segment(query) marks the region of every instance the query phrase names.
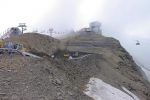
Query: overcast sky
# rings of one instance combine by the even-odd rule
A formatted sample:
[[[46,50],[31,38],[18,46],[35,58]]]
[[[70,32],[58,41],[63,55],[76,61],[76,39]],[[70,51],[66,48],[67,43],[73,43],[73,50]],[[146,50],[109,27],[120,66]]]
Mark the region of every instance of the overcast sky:
[[[150,54],[149,55],[150,47],[150,11],[150,0],[0,0],[0,32],[2,33],[8,28],[14,26],[18,26],[18,23],[23,22],[27,24],[28,31],[31,31],[36,29],[41,30],[46,30],[51,27],[58,31],[62,32],[68,30],[73,30],[71,29],[77,30],[83,27],[88,27],[88,24],[93,21],[99,21],[103,24],[102,25],[103,34],[115,37],[120,40],[122,45],[138,60],[145,66],[150,68],[150,62],[149,64]],[[140,46],[135,46],[136,40],[139,40],[141,44]]]
[[[148,0],[1,0],[0,3],[0,10],[1,14],[0,21],[0,30],[2,31],[12,26],[17,26],[19,22],[26,22],[28,26],[28,29],[37,28],[46,29],[49,27],[54,27],[55,30],[61,31],[73,29],[79,29],[82,27],[86,26],[91,22],[97,20],[101,22],[103,26],[103,31],[107,33],[109,32],[115,34],[127,34],[131,36],[132,37],[137,36],[135,37],[150,38],[149,34],[150,28],[149,29],[150,21],[150,15],[149,11],[150,9],[149,4],[150,6],[150,1]]]
[[[97,20],[101,22],[103,26],[103,31],[106,33],[113,33],[113,35],[117,35],[119,37],[118,33],[119,34],[128,35],[131,37],[141,38],[148,39],[150,38],[149,32],[150,30],[149,25],[150,27],[150,15],[149,11],[150,9],[149,4],[150,6],[150,0],[0,0],[0,10],[1,14],[0,19],[0,32],[2,32],[6,29],[13,26],[18,26],[18,23],[23,22],[27,23],[28,27],[28,30],[35,30],[33,29],[45,30],[50,27],[52,27],[57,31],[61,31],[70,30],[72,29],[77,30],[88,25],[91,22]]]

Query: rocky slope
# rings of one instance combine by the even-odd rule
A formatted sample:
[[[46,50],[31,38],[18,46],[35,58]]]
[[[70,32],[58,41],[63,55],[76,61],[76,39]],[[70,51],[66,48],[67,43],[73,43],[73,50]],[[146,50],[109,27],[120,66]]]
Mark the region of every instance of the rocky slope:
[[[53,46],[52,38],[45,36],[37,34],[25,34],[20,37],[10,38],[14,41],[18,41],[25,44],[29,48],[36,48],[30,50],[33,52],[35,51],[40,57],[42,53],[47,55],[51,54],[58,48],[66,47],[62,49],[72,52],[84,52],[85,54],[80,57],[74,59],[70,59],[58,58],[53,59],[47,56],[46,58],[40,59],[28,57],[25,57],[21,55],[11,54],[13,55],[4,54],[0,55],[0,99],[3,100],[94,100],[83,93],[86,88],[86,85],[91,77],[95,77],[101,79],[105,82],[110,84],[115,87],[123,91],[121,87],[123,86],[140,98],[140,100],[150,100],[150,85],[143,77],[138,66],[134,62],[132,58],[125,49],[121,47],[120,42],[114,39],[102,36],[96,34],[86,33],[80,33],[80,35],[72,37],[67,38],[63,40],[57,41],[59,40],[53,40],[59,42],[55,42],[56,49],[50,49],[54,47]],[[65,46],[60,46],[61,42]],[[44,45],[41,43],[45,43]]]
[[[53,54],[54,51],[58,48],[58,44],[60,44],[60,41],[54,38],[50,37],[49,36],[36,33],[25,33],[27,34],[23,34],[19,36],[11,36],[11,38],[4,39],[7,40],[5,41],[9,40],[13,42],[14,43],[18,43],[23,44],[25,48],[28,48],[26,49],[30,52],[39,53],[47,54],[49,55]]]
[[[66,47],[71,51],[79,51],[84,52],[93,53],[93,54],[79,61],[81,63],[75,63],[74,61],[65,65],[69,65],[69,67],[67,69],[68,71],[71,65],[68,64],[75,64],[74,66],[76,66],[76,64],[80,67],[76,69],[72,68],[70,69],[73,69],[71,73],[75,73],[76,70],[77,72],[78,73],[82,70],[79,68],[83,68],[80,76],[85,76],[83,77],[84,79],[87,72],[90,77],[91,77],[95,76],[116,87],[119,88],[122,86],[124,86],[131,91],[137,95],[142,99],[140,100],[149,100],[150,98],[150,86],[148,82],[143,78],[143,75],[141,70],[139,66],[137,66],[128,52],[120,45],[119,41],[112,38],[101,36],[97,34],[87,33],[82,33],[77,36],[64,40],[66,43]],[[87,68],[88,68],[88,70],[84,69]]]

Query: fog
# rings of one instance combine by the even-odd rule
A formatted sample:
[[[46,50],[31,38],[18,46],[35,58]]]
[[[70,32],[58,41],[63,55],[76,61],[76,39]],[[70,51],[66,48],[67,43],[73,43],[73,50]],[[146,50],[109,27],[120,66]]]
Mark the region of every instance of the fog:
[[[56,30],[60,30],[63,31],[71,29],[78,30],[83,27],[88,27],[89,23],[96,20],[102,23],[102,26],[103,34],[107,36],[111,36],[116,38],[120,40],[121,44],[124,46],[137,62],[139,64],[145,67],[141,68],[144,70],[147,75],[147,77],[150,76],[150,72],[146,68],[150,69],[150,61],[149,63],[150,56],[149,52],[150,50],[149,44],[150,45],[149,39],[150,41],[150,36],[149,34],[150,30],[149,25],[150,27],[150,16],[149,9],[150,1],[148,0],[83,0],[79,1],[79,0],[75,2],[74,0],[62,0],[65,2],[61,2],[59,7],[58,5],[57,10],[53,15],[49,14],[45,17],[45,21],[42,20],[41,23],[45,23],[48,25],[51,21],[53,26]],[[136,44],[136,40],[139,40],[141,45],[137,46]],[[54,17],[49,17],[52,16]]]
[[[0,1],[0,9],[1,13],[0,26],[1,35],[8,27],[15,26],[17,26],[19,22],[25,22],[27,25],[28,30],[26,31],[31,31],[37,29],[40,31],[45,30],[49,28],[53,28],[55,31],[60,32],[65,32],[71,30],[79,30],[79,29],[84,27],[88,27],[88,24],[93,21],[98,21],[102,23],[102,27],[101,27],[104,35],[114,37],[120,40],[121,43],[129,52],[134,58],[139,63],[143,66],[150,69],[150,64],[149,60],[150,56],[149,52],[150,50],[149,44],[150,46],[150,27],[149,29],[150,23],[150,16],[149,9],[150,1],[148,0],[2,0],[4,1]],[[147,76],[150,76],[150,72],[144,68],[143,70],[146,72]],[[139,40],[141,45],[138,46],[134,44],[136,44],[136,40]]]

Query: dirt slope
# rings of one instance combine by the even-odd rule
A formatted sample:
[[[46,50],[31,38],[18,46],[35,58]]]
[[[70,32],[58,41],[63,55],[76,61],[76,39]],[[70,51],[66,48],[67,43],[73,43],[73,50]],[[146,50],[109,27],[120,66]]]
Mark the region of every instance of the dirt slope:
[[[10,38],[5,40],[9,40],[14,42],[15,43],[20,43],[24,45],[27,49],[28,50],[31,52],[38,53],[44,53],[50,55],[57,49],[59,44],[59,40],[53,38],[49,36],[36,33],[26,33],[19,36],[13,36]]]

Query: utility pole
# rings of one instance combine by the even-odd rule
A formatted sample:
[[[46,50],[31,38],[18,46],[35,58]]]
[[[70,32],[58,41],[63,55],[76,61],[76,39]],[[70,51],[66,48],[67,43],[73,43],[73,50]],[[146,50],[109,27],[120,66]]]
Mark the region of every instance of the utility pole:
[[[48,30],[50,34],[51,38],[53,33],[53,28],[49,28],[49,30]]]
[[[26,26],[27,28],[26,23],[19,23],[19,26],[17,27],[21,27],[22,31],[22,35],[25,29],[26,31]]]

